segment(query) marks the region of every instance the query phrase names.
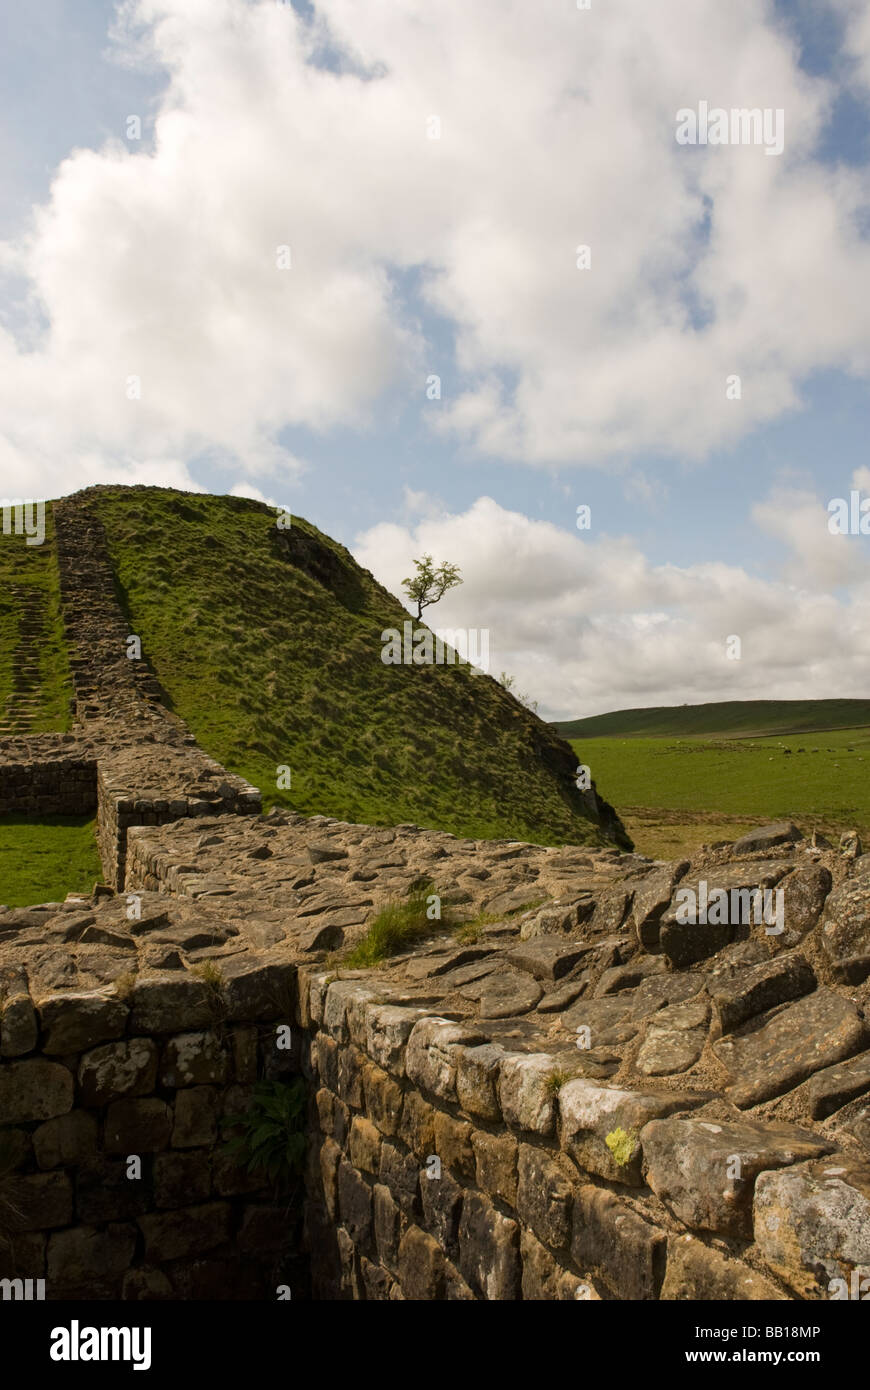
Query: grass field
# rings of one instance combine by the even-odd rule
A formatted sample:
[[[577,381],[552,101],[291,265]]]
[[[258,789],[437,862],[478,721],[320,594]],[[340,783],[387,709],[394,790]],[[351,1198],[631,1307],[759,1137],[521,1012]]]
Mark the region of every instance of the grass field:
[[[774,819],[791,818],[805,831],[816,828],[836,837],[845,829],[857,828],[870,840],[870,726],[855,729],[818,732],[795,739],[778,736],[751,738],[706,738],[620,737],[571,739],[573,748],[619,813],[639,852],[662,858],[687,853],[701,843],[735,838],[751,827]]]
[[[49,816],[35,822],[22,815],[6,815],[0,819],[0,902],[7,907],[25,906],[41,902],[62,901],[69,892],[90,892],[95,882],[104,880],[94,834],[94,820],[87,817]]]

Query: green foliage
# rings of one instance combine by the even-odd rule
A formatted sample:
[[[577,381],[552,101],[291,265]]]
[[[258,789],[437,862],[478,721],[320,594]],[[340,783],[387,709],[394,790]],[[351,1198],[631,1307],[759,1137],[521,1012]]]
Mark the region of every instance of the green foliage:
[[[306,1148],[305,1127],[306,1094],[304,1080],[298,1078],[290,1083],[262,1081],[255,1084],[249,1109],[226,1122],[226,1128],[241,1131],[225,1145],[226,1155],[244,1166],[249,1174],[263,1172],[274,1184],[295,1177],[302,1172]]]
[[[432,883],[426,882],[415,886],[405,900],[387,905],[379,912],[369,927],[365,935],[343,962],[347,968],[364,968],[376,965],[384,959],[405,949],[417,939],[449,924],[443,912],[440,920],[427,917],[429,897],[435,892]]]
[[[574,1074],[564,1069],[556,1067],[547,1076],[545,1080],[545,1086],[548,1094],[554,1097],[558,1095],[563,1086],[573,1079]]]
[[[416,575],[402,580],[402,585],[411,601],[417,604],[417,620],[421,618],[423,608],[437,603],[449,589],[462,584],[459,567],[446,561],[436,568],[431,555],[425,554],[422,559],[414,561]]]

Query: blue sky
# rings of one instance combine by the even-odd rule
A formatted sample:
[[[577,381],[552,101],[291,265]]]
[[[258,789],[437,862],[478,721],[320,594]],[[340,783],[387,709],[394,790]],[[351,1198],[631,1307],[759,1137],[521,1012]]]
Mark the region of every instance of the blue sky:
[[[144,481],[252,494],[288,504],[345,543],[394,590],[414,554],[435,545],[461,564],[467,582],[444,607],[444,624],[491,624],[505,665],[552,716],[687,699],[867,693],[867,540],[829,537],[825,503],[866,482],[870,353],[870,25],[854,0],[737,0],[730,6],[624,0],[577,15],[563,2],[431,6],[412,0],[391,21],[373,0],[283,6],[268,0],[77,0],[9,11],[2,54],[0,348],[11,416],[0,446],[0,495],[52,495],[96,481]],[[698,101],[785,109],[786,152],[769,160],[762,149],[675,149],[671,114]],[[267,281],[263,264],[286,234],[295,262],[284,282]],[[747,660],[723,666],[716,649],[728,631],[747,632]],[[142,366],[142,410],[111,393]],[[586,277],[573,266],[574,242],[590,241],[594,263]],[[592,506],[593,532],[580,536],[573,524],[578,503]],[[724,375],[739,372],[743,399],[724,405]],[[437,108],[444,136],[427,141],[423,122]],[[129,114],[141,116],[142,141],[124,137]],[[441,376],[442,400],[426,400],[428,374]]]

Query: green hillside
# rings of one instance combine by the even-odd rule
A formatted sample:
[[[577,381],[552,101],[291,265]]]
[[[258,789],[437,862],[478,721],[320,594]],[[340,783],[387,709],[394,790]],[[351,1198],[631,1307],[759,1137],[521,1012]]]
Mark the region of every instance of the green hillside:
[[[719,738],[788,735],[870,726],[870,699],[831,699],[791,701],[737,701],[624,710],[597,716],[553,723],[552,727],[562,738],[711,736]]]
[[[600,834],[574,787],[575,760],[569,747],[488,675],[472,675],[466,667],[384,665],[381,630],[401,626],[411,615],[341,547],[300,517],[282,532],[273,510],[253,500],[181,493],[164,488],[90,488],[83,494],[105,524],[121,600],[168,699],[209,753],[262,789],[266,801],[349,820],[387,824],[409,821],[473,836],[522,838],[547,843],[598,841]],[[279,768],[290,768],[290,790],[277,787]]]
[[[24,534],[15,534],[13,522],[7,535],[0,528],[0,736],[31,732],[66,731],[70,725],[69,709],[72,686],[60,617],[59,577],[57,568],[51,507],[46,508],[45,536],[41,545],[27,545]]]

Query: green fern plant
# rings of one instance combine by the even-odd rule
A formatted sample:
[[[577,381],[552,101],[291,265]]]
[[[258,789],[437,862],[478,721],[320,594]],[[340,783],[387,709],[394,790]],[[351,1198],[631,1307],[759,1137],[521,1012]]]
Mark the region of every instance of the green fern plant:
[[[298,1176],[303,1168],[306,1144],[304,1129],[306,1098],[304,1081],[298,1078],[289,1083],[262,1081],[255,1084],[250,1105],[246,1111],[233,1117],[226,1124],[226,1128],[240,1131],[225,1145],[225,1153],[244,1166],[249,1174],[262,1171],[273,1183]]]

